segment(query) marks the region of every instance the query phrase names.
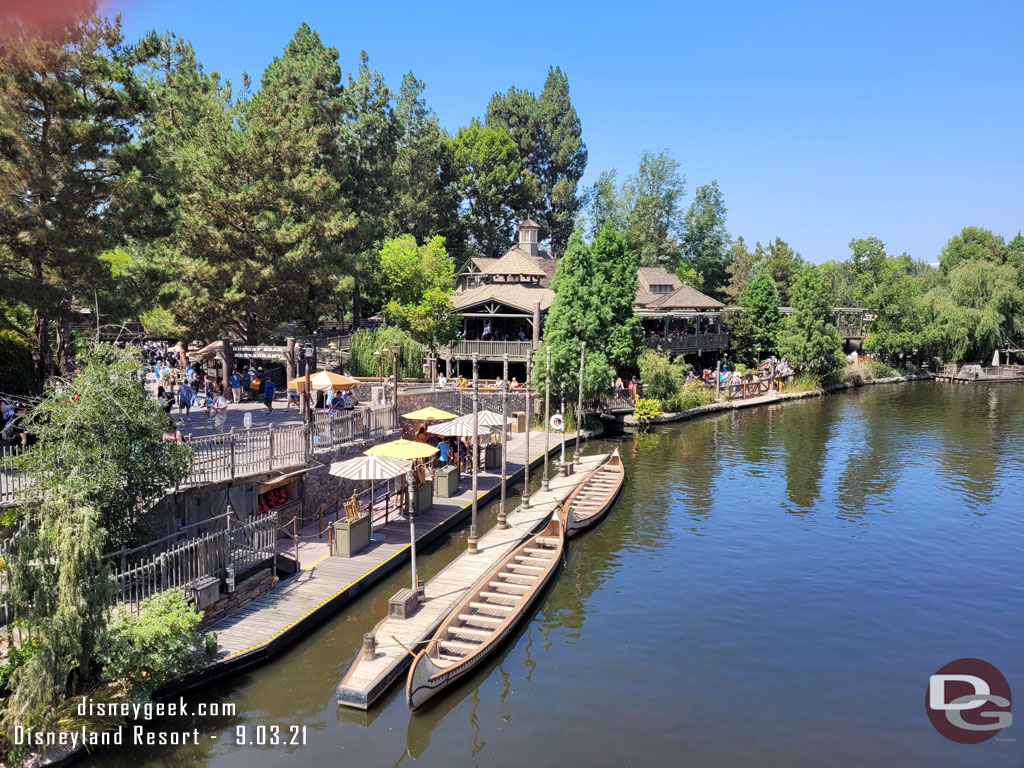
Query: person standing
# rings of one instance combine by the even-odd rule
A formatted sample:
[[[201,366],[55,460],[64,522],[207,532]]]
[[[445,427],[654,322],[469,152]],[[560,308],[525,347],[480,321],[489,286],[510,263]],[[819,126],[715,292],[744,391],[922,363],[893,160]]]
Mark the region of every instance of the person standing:
[[[229,404],[227,400],[222,393],[215,399],[213,407],[214,415],[214,426],[216,430],[223,431],[227,417],[227,412]]]
[[[267,409],[267,416],[271,415],[273,410],[273,399],[275,391],[275,383],[269,378],[264,382],[263,389],[263,393],[264,403]]]
[[[241,396],[242,378],[236,370],[229,378],[229,384],[231,389],[233,402],[237,404],[241,402]]]

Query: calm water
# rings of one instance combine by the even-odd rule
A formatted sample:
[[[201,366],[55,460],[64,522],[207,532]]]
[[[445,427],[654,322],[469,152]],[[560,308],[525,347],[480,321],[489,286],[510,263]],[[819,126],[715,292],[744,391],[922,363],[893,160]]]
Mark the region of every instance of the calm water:
[[[678,765],[865,766],[1024,765],[1024,705],[1016,705],[1017,724],[983,745],[961,747],[933,731],[923,708],[928,676],[952,659],[975,655],[998,666],[1024,703],[1024,386],[952,387],[924,384],[882,387],[675,425],[619,443],[627,468],[627,486],[615,511],[599,529],[572,541],[566,567],[529,624],[470,681],[412,717],[399,687],[369,714],[337,708],[334,690],[365,632],[385,612],[387,599],[408,577],[400,573],[271,663],[223,682],[191,698],[237,704],[238,717],[166,721],[157,728],[201,728],[202,746],[141,750],[97,756],[94,764],[123,767],[280,765],[431,766]],[[307,725],[307,745],[293,747],[233,746],[235,726]],[[465,532],[458,532],[424,558],[429,577],[465,546]],[[588,444],[587,452],[608,449],[606,442]]]

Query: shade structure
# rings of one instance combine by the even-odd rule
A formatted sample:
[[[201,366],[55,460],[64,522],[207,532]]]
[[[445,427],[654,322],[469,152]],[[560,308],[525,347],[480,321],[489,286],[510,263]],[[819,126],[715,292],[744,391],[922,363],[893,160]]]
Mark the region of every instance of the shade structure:
[[[488,410],[483,410],[478,412],[478,423],[488,427],[500,428],[503,423],[509,423],[515,420],[512,418],[504,419],[500,413]],[[461,417],[460,420],[464,420],[471,424],[472,422],[472,413]]]
[[[368,456],[389,457],[408,460],[429,458],[437,454],[439,449],[424,443],[402,439],[376,445],[364,452]]]
[[[359,384],[355,380],[329,371],[318,371],[310,376],[310,383],[313,391],[325,391],[331,389],[348,391],[353,389]],[[305,377],[298,377],[287,381],[287,388],[294,389],[299,392],[305,391]]]
[[[379,456],[359,456],[342,462],[335,462],[330,466],[329,474],[346,479],[367,481],[374,480],[388,480],[400,477],[411,470],[411,461],[403,459]]]
[[[438,421],[455,419],[457,415],[434,407],[427,407],[401,415],[409,420],[433,421]]]
[[[433,425],[427,427],[427,431],[434,434],[442,436],[467,437],[474,437],[472,419],[472,415],[466,421],[464,416],[454,420]],[[490,434],[491,428],[479,423],[476,435],[485,435]]]

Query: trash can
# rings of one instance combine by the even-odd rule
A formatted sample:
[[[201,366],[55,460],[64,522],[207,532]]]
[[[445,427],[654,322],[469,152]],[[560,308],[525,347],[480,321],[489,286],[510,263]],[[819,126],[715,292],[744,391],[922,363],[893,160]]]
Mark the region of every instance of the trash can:
[[[485,446],[484,457],[484,464],[485,470],[499,469],[501,464],[501,445],[492,443]]]
[[[524,433],[526,430],[526,413],[522,411],[517,411],[512,414],[514,420],[512,424],[512,431],[515,433]]]
[[[435,473],[435,496],[447,498],[454,496],[458,493],[459,481],[459,473],[457,468],[453,465],[447,465],[438,469]]]
[[[415,488],[415,514],[418,515],[429,510],[433,502],[433,480],[428,480]]]
[[[351,522],[344,520],[339,520],[334,523],[334,556],[352,557],[369,545],[371,530],[370,515],[364,515]]]

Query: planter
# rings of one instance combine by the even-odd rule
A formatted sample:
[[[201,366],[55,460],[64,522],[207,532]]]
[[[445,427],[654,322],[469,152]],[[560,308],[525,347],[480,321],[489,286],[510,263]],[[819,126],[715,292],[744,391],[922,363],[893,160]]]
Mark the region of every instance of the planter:
[[[484,453],[484,466],[485,470],[500,469],[501,461],[501,445],[492,443],[485,446]]]
[[[414,514],[418,515],[430,509],[433,503],[433,481],[429,480],[415,488],[415,499]]]
[[[370,515],[365,515],[352,522],[341,520],[334,522],[334,534],[335,538],[334,555],[344,557],[353,557],[369,545],[371,530]]]
[[[436,470],[434,479],[436,495],[443,498],[449,498],[456,495],[458,491],[460,476],[457,468],[453,465],[448,465]]]

